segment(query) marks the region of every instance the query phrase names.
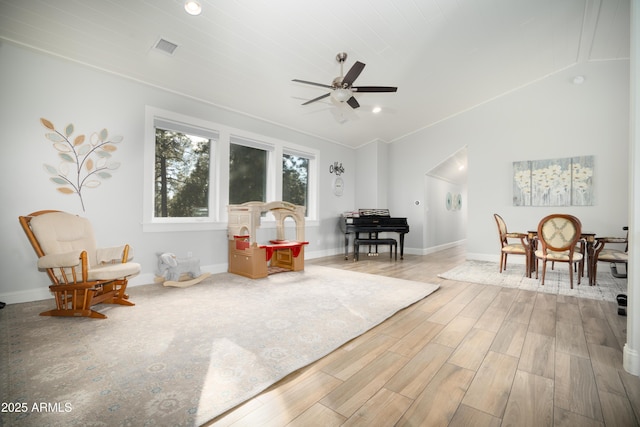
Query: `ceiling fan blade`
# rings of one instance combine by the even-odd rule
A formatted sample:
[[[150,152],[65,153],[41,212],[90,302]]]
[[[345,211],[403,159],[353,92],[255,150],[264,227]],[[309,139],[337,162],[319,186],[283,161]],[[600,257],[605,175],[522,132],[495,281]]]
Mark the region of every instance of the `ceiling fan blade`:
[[[327,97],[330,96],[330,93],[326,93],[326,94],[320,96],[308,101],[303,103],[302,105],[307,105],[309,104],[317,101]]]
[[[366,64],[356,61],[355,63],[347,73],[344,77],[342,81],[343,87],[346,83],[346,87],[350,87],[360,74],[364,68]]]
[[[359,108],[360,106],[360,105],[353,95],[351,98],[350,98],[346,101],[348,105],[349,105],[354,109]]]
[[[357,87],[352,87],[351,89],[355,92],[397,92],[397,87],[377,86],[359,86]]]
[[[293,79],[292,81],[300,83],[312,85],[326,88],[330,89],[334,89],[334,87],[329,85],[318,83],[307,81],[297,79]]]

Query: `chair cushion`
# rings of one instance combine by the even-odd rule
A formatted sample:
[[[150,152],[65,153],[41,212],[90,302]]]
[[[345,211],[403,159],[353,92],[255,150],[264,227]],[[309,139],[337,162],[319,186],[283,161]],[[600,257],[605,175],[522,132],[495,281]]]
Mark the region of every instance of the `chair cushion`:
[[[121,246],[105,248],[96,248],[96,259],[98,264],[109,263],[115,261],[120,261],[121,263],[125,248],[125,244]],[[132,252],[130,248],[128,259],[132,259]]]
[[[546,254],[546,260],[552,261],[569,262],[569,251],[560,251],[562,252],[548,250]],[[573,257],[573,262],[577,262],[582,260],[584,256],[580,253],[574,252]],[[536,250],[535,254],[537,258],[544,259],[545,255],[544,251],[540,250]]]
[[[521,244],[509,244],[502,247],[502,251],[503,253],[516,254],[523,254],[527,253],[525,247]]]
[[[39,258],[37,262],[38,269],[39,268],[45,269],[49,268],[72,267],[80,265],[80,261],[81,251],[80,250],[64,253],[58,253],[45,255]]]
[[[628,262],[628,253],[618,250],[612,249],[608,249],[604,248],[598,256],[598,261],[613,262]]]
[[[86,250],[88,255],[89,265],[92,266],[97,264],[96,257],[96,243],[92,227],[88,219],[64,212],[52,212],[33,217],[30,222],[30,226],[42,249],[46,255],[66,253]]]
[[[107,264],[88,270],[88,280],[106,280],[119,279],[139,273],[141,268],[139,263],[125,263]]]

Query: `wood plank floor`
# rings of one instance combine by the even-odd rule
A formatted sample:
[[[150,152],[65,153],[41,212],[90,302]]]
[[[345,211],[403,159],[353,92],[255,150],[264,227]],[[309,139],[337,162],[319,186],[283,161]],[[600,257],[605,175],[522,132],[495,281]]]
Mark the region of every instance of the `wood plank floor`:
[[[359,262],[347,261],[341,256],[308,260],[312,264],[439,284],[438,291],[404,310],[320,360],[292,374],[251,400],[211,421],[208,425],[227,426],[564,426],[638,426],[640,418],[640,379],[622,370],[622,349],[625,342],[626,318],[617,315],[617,306],[613,303],[439,279],[437,275],[465,261],[464,247],[457,247],[426,256],[407,255],[404,260],[392,261],[386,256],[372,257],[362,256]]]

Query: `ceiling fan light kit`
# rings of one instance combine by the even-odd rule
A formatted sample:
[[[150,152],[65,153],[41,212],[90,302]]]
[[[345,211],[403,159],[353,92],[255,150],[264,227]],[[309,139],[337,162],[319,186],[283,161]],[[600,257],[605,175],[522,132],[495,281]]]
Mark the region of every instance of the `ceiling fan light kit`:
[[[332,89],[330,92],[310,100],[301,105],[307,105],[330,96],[335,100],[339,102],[345,102],[354,109],[361,107],[353,93],[360,92],[378,93],[389,92],[396,92],[398,87],[382,86],[352,86],[364,68],[366,64],[356,61],[346,74],[343,74],[343,65],[347,58],[347,54],[343,52],[336,54],[336,61],[340,63],[341,71],[340,76],[336,77],[330,85],[295,79],[292,80],[295,82]]]
[[[351,91],[347,89],[339,88],[334,90],[331,94],[332,94],[333,98],[340,102],[344,102],[348,100],[352,95]]]

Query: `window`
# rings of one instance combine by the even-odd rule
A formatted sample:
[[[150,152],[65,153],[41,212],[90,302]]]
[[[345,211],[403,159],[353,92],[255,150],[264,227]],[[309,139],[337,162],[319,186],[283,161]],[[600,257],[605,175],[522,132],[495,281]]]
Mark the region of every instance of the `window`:
[[[251,201],[267,201],[268,158],[269,156],[269,150],[260,147],[247,141],[232,136],[231,140],[229,160],[229,204],[239,204]]]
[[[304,206],[308,208],[309,180],[309,165],[310,159],[292,154],[284,153],[282,159],[282,200],[291,203]],[[304,213],[307,215],[308,210]]]
[[[155,136],[155,176],[154,217],[209,217],[210,159],[212,140],[207,138],[183,133],[178,131],[156,127]]]
[[[317,154],[315,150],[199,119],[147,106],[146,111],[144,172],[143,231],[180,231],[214,229],[221,230],[227,228],[227,204],[242,204],[248,201],[267,201],[282,200],[306,206],[307,220],[315,220],[317,216]]]

